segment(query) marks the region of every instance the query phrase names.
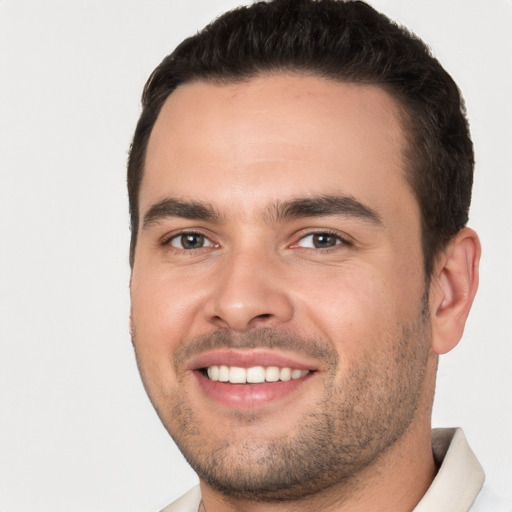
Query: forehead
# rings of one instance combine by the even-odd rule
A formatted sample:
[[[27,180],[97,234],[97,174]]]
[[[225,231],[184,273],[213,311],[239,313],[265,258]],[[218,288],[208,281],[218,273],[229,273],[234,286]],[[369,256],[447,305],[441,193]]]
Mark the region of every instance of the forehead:
[[[405,178],[403,153],[406,143],[396,102],[388,93],[376,86],[336,82],[318,77],[288,74],[258,76],[248,81],[224,84],[217,84],[199,81],[179,86],[167,99],[155,124],[148,144],[144,177],[140,195],[141,212],[167,196],[214,202],[221,208],[235,208],[239,215],[251,208],[263,207],[271,198],[289,199],[310,194],[340,193],[357,197],[378,206],[391,208],[401,193],[410,202],[415,202]]]

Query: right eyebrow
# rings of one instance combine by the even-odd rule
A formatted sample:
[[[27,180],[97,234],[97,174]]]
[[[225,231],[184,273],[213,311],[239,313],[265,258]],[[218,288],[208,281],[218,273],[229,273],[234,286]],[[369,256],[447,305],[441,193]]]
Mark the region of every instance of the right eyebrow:
[[[145,229],[161,220],[172,217],[177,217],[194,220],[199,220],[215,222],[219,222],[220,216],[212,204],[173,198],[165,198],[157,203],[153,204],[144,215],[142,227]]]
[[[374,210],[351,196],[343,195],[321,195],[311,197],[299,198],[286,202],[276,202],[271,204],[268,208],[267,215],[269,219],[275,221],[305,217],[339,216],[350,217],[362,220],[375,225],[383,225],[382,217]]]

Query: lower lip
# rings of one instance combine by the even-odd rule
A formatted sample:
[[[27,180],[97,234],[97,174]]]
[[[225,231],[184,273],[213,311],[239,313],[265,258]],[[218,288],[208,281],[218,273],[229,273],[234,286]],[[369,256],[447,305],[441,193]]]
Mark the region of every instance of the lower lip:
[[[199,371],[194,371],[199,384],[207,396],[211,399],[229,408],[242,409],[248,410],[266,406],[273,402],[283,399],[291,395],[301,386],[313,376],[312,372],[301,378],[287,381],[280,381],[268,383],[254,384],[233,384],[211,380],[206,377]]]

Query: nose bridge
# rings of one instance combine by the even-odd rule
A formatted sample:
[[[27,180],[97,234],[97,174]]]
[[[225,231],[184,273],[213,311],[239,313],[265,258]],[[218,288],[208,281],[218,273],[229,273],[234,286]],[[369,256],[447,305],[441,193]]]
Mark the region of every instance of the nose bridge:
[[[225,257],[218,275],[215,280],[216,284],[207,309],[208,321],[235,330],[245,330],[261,324],[271,328],[279,323],[289,321],[293,315],[293,307],[287,289],[284,285],[279,264],[279,256],[264,249],[251,245],[234,249]]]

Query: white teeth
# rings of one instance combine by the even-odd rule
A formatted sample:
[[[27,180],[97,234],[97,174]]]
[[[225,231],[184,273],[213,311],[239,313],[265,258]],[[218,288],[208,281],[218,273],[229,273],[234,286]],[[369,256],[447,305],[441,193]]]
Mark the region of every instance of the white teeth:
[[[221,382],[228,382],[229,380],[229,367],[222,365],[224,366],[220,366],[219,369],[218,380]]]
[[[309,373],[309,370],[292,369],[288,367],[280,368],[276,366],[272,366],[266,367],[258,366],[247,368],[243,368],[239,367],[222,365],[218,366],[214,365],[207,368],[207,374],[210,380],[214,381],[227,382],[234,384],[255,383],[286,381],[302,378]]]
[[[295,369],[291,371],[291,379],[297,379],[301,377],[302,377],[302,370]]]
[[[277,382],[279,379],[280,374],[280,370],[279,368],[275,366],[271,366],[266,369],[266,373],[265,380],[268,382]]]
[[[258,367],[252,367],[247,369],[246,372],[247,376],[246,381],[249,383],[261,383],[265,381],[266,372],[265,368],[261,366],[256,366]]]
[[[246,371],[244,368],[236,367],[230,367],[229,374],[229,382],[232,383],[246,383]]]
[[[218,381],[219,379],[219,367],[217,366],[211,366],[213,367],[209,367],[207,371],[208,375],[209,378],[214,381]]]
[[[287,381],[291,380],[292,370],[289,368],[281,368],[280,373],[280,380],[283,381]]]

